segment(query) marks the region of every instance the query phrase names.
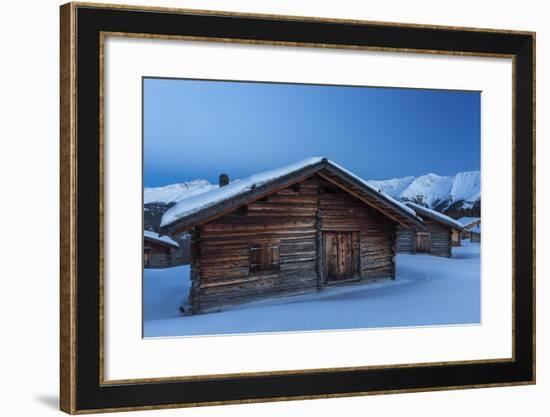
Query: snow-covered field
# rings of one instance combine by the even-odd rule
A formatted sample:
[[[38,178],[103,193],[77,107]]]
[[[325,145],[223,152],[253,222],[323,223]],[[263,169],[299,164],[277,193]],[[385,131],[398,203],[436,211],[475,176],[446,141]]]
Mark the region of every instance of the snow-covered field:
[[[189,287],[189,266],[160,270],[146,269],[144,275],[144,337],[208,335],[259,332],[278,332],[318,330],[440,325],[480,323],[480,245],[464,240],[461,247],[453,249],[454,258],[449,259],[426,255],[399,254],[397,258],[397,277],[394,281],[386,280],[370,283],[328,288],[320,293],[266,300],[230,308],[220,312],[184,317],[178,309],[186,300]]]

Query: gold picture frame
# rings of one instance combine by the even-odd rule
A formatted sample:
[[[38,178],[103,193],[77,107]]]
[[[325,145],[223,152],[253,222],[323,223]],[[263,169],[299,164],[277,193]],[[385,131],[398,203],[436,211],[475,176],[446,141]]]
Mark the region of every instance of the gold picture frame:
[[[333,19],[135,6],[82,3],[61,5],[60,24],[61,71],[60,168],[61,209],[60,286],[60,398],[61,410],[71,414],[294,400],[427,391],[533,384],[535,380],[535,37],[533,32]],[[105,379],[103,327],[104,239],[104,127],[103,100],[105,96],[103,74],[105,36],[263,45],[426,54],[511,58],[513,62],[513,217],[522,223],[513,222],[513,324],[512,359],[503,359],[334,368],[232,374],[196,375],[189,377],[149,378],[109,381]],[[326,380],[363,376],[367,380],[370,374],[408,370],[407,378],[422,374],[427,368],[437,369],[443,380],[460,368],[502,372],[497,382],[474,380],[470,383],[425,385],[421,377],[419,386],[391,386],[381,389],[371,382],[364,389],[308,393],[307,387],[287,395],[266,395],[241,389],[235,398],[227,398],[228,394],[220,393],[217,399],[199,393],[185,394],[185,384],[223,380],[239,381],[287,377],[317,378],[321,373]],[[208,29],[222,18],[234,30],[263,21],[273,32],[258,33],[258,38],[216,35],[210,36],[176,33],[187,29],[160,28],[162,24],[156,22],[158,33],[152,32],[150,27],[140,33],[141,17],[147,13],[180,21],[200,17]],[[97,158],[89,168],[82,163],[82,123],[96,123]],[[95,263],[93,277],[99,297],[86,305],[79,304],[79,292],[83,287],[83,266]],[[97,81],[97,117],[83,115],[79,100],[87,100],[91,93],[81,94],[87,78]],[[318,27],[311,30],[310,37],[317,36],[317,41],[289,40],[289,24],[292,28]],[[97,256],[84,260],[80,247],[84,238],[98,239]],[[90,55],[90,62],[97,62],[97,72],[79,77],[79,58]],[[380,40],[388,30],[400,32],[402,46],[386,45]],[[161,387],[169,382],[182,384],[181,395],[175,392],[168,398],[160,394]],[[139,389],[149,393],[133,403],[117,392]],[[79,321],[84,316],[98,323],[98,333],[88,335]],[[96,204],[89,212],[83,211],[81,198],[87,192]],[[522,274],[530,267],[530,273],[519,281],[516,263],[519,252],[527,265],[521,265]],[[322,25],[332,25],[333,38],[323,42]],[[351,40],[346,40],[345,28],[357,28],[359,33]],[[87,348],[80,345],[82,339],[97,340],[98,344]],[[439,41],[427,42],[427,33],[438,32]],[[476,49],[475,41],[484,40],[488,43]],[[445,48],[463,42],[462,49]],[[121,30],[122,24],[135,28],[130,31]],[[97,358],[97,363],[87,364],[88,358]],[[518,178],[518,167],[521,163],[523,175]],[[86,348],[86,363],[80,356]],[[86,26],[79,26],[80,19],[85,19]],[[528,205],[518,206],[526,197]],[[518,114],[520,103],[525,111]],[[97,381],[92,378],[97,371]]]

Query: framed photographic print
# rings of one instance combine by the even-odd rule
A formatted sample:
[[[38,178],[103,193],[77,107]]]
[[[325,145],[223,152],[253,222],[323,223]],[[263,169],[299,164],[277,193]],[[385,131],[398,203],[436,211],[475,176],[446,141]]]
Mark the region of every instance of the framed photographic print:
[[[69,3],[61,7],[61,410],[72,413],[116,411],[531,384],[535,382],[534,165],[535,117],[535,33],[528,32],[160,8]]]

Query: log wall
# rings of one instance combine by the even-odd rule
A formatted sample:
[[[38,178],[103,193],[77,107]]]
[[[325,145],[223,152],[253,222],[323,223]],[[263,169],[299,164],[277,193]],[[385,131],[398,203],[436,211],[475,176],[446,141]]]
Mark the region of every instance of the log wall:
[[[433,221],[425,220],[426,231],[430,233],[430,253],[437,256],[452,257],[452,228],[445,226]],[[397,251],[400,252],[416,253],[416,231],[414,228],[408,229],[397,227]]]
[[[431,254],[438,256],[451,257],[452,255],[452,239],[451,228],[432,221],[425,221],[427,231],[431,232],[430,233],[431,247]]]
[[[250,204],[245,208],[227,214],[194,229],[191,242],[191,284],[190,305],[192,313],[216,310],[224,306],[275,296],[313,292],[325,288],[322,253],[323,231],[360,231],[361,271],[360,279],[393,277],[395,272],[395,223],[359,200],[327,183],[318,176],[302,181],[299,186],[291,186]],[[278,245],[279,266],[276,270],[250,271],[250,247],[264,245]]]
[[[167,268],[175,266],[176,254],[176,249],[171,248],[164,245],[157,244],[153,242],[148,241],[144,241],[144,268]]]
[[[417,232],[416,228],[405,229],[401,226],[398,226],[397,231],[397,236],[396,240],[397,252],[401,252],[414,253],[416,252],[416,232]]]

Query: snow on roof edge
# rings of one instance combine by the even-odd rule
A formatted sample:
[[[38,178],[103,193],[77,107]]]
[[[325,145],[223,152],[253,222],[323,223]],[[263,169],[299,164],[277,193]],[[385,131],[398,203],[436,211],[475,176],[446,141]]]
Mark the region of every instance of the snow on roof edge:
[[[439,212],[417,204],[412,202],[407,202],[406,204],[414,209],[419,211],[421,216],[423,211],[428,215],[430,215],[448,224],[452,225],[459,230],[463,230],[464,226],[456,220]]]
[[[470,224],[481,220],[481,218],[479,217],[474,217],[464,216],[466,217],[462,217],[459,219],[456,220],[464,226],[466,226]]]
[[[268,182],[282,177],[305,168],[321,163],[326,158],[322,157],[310,157],[298,162],[281,167],[251,175],[238,181],[233,182],[226,186],[222,187],[194,196],[184,199],[165,212],[161,219],[160,227],[165,227],[185,217],[212,206],[222,201],[227,200],[245,192],[249,191]]]
[[[168,236],[164,236],[160,237],[158,233],[147,230],[144,230],[144,238],[147,238],[157,242],[170,245],[179,248],[179,243],[175,241]]]

